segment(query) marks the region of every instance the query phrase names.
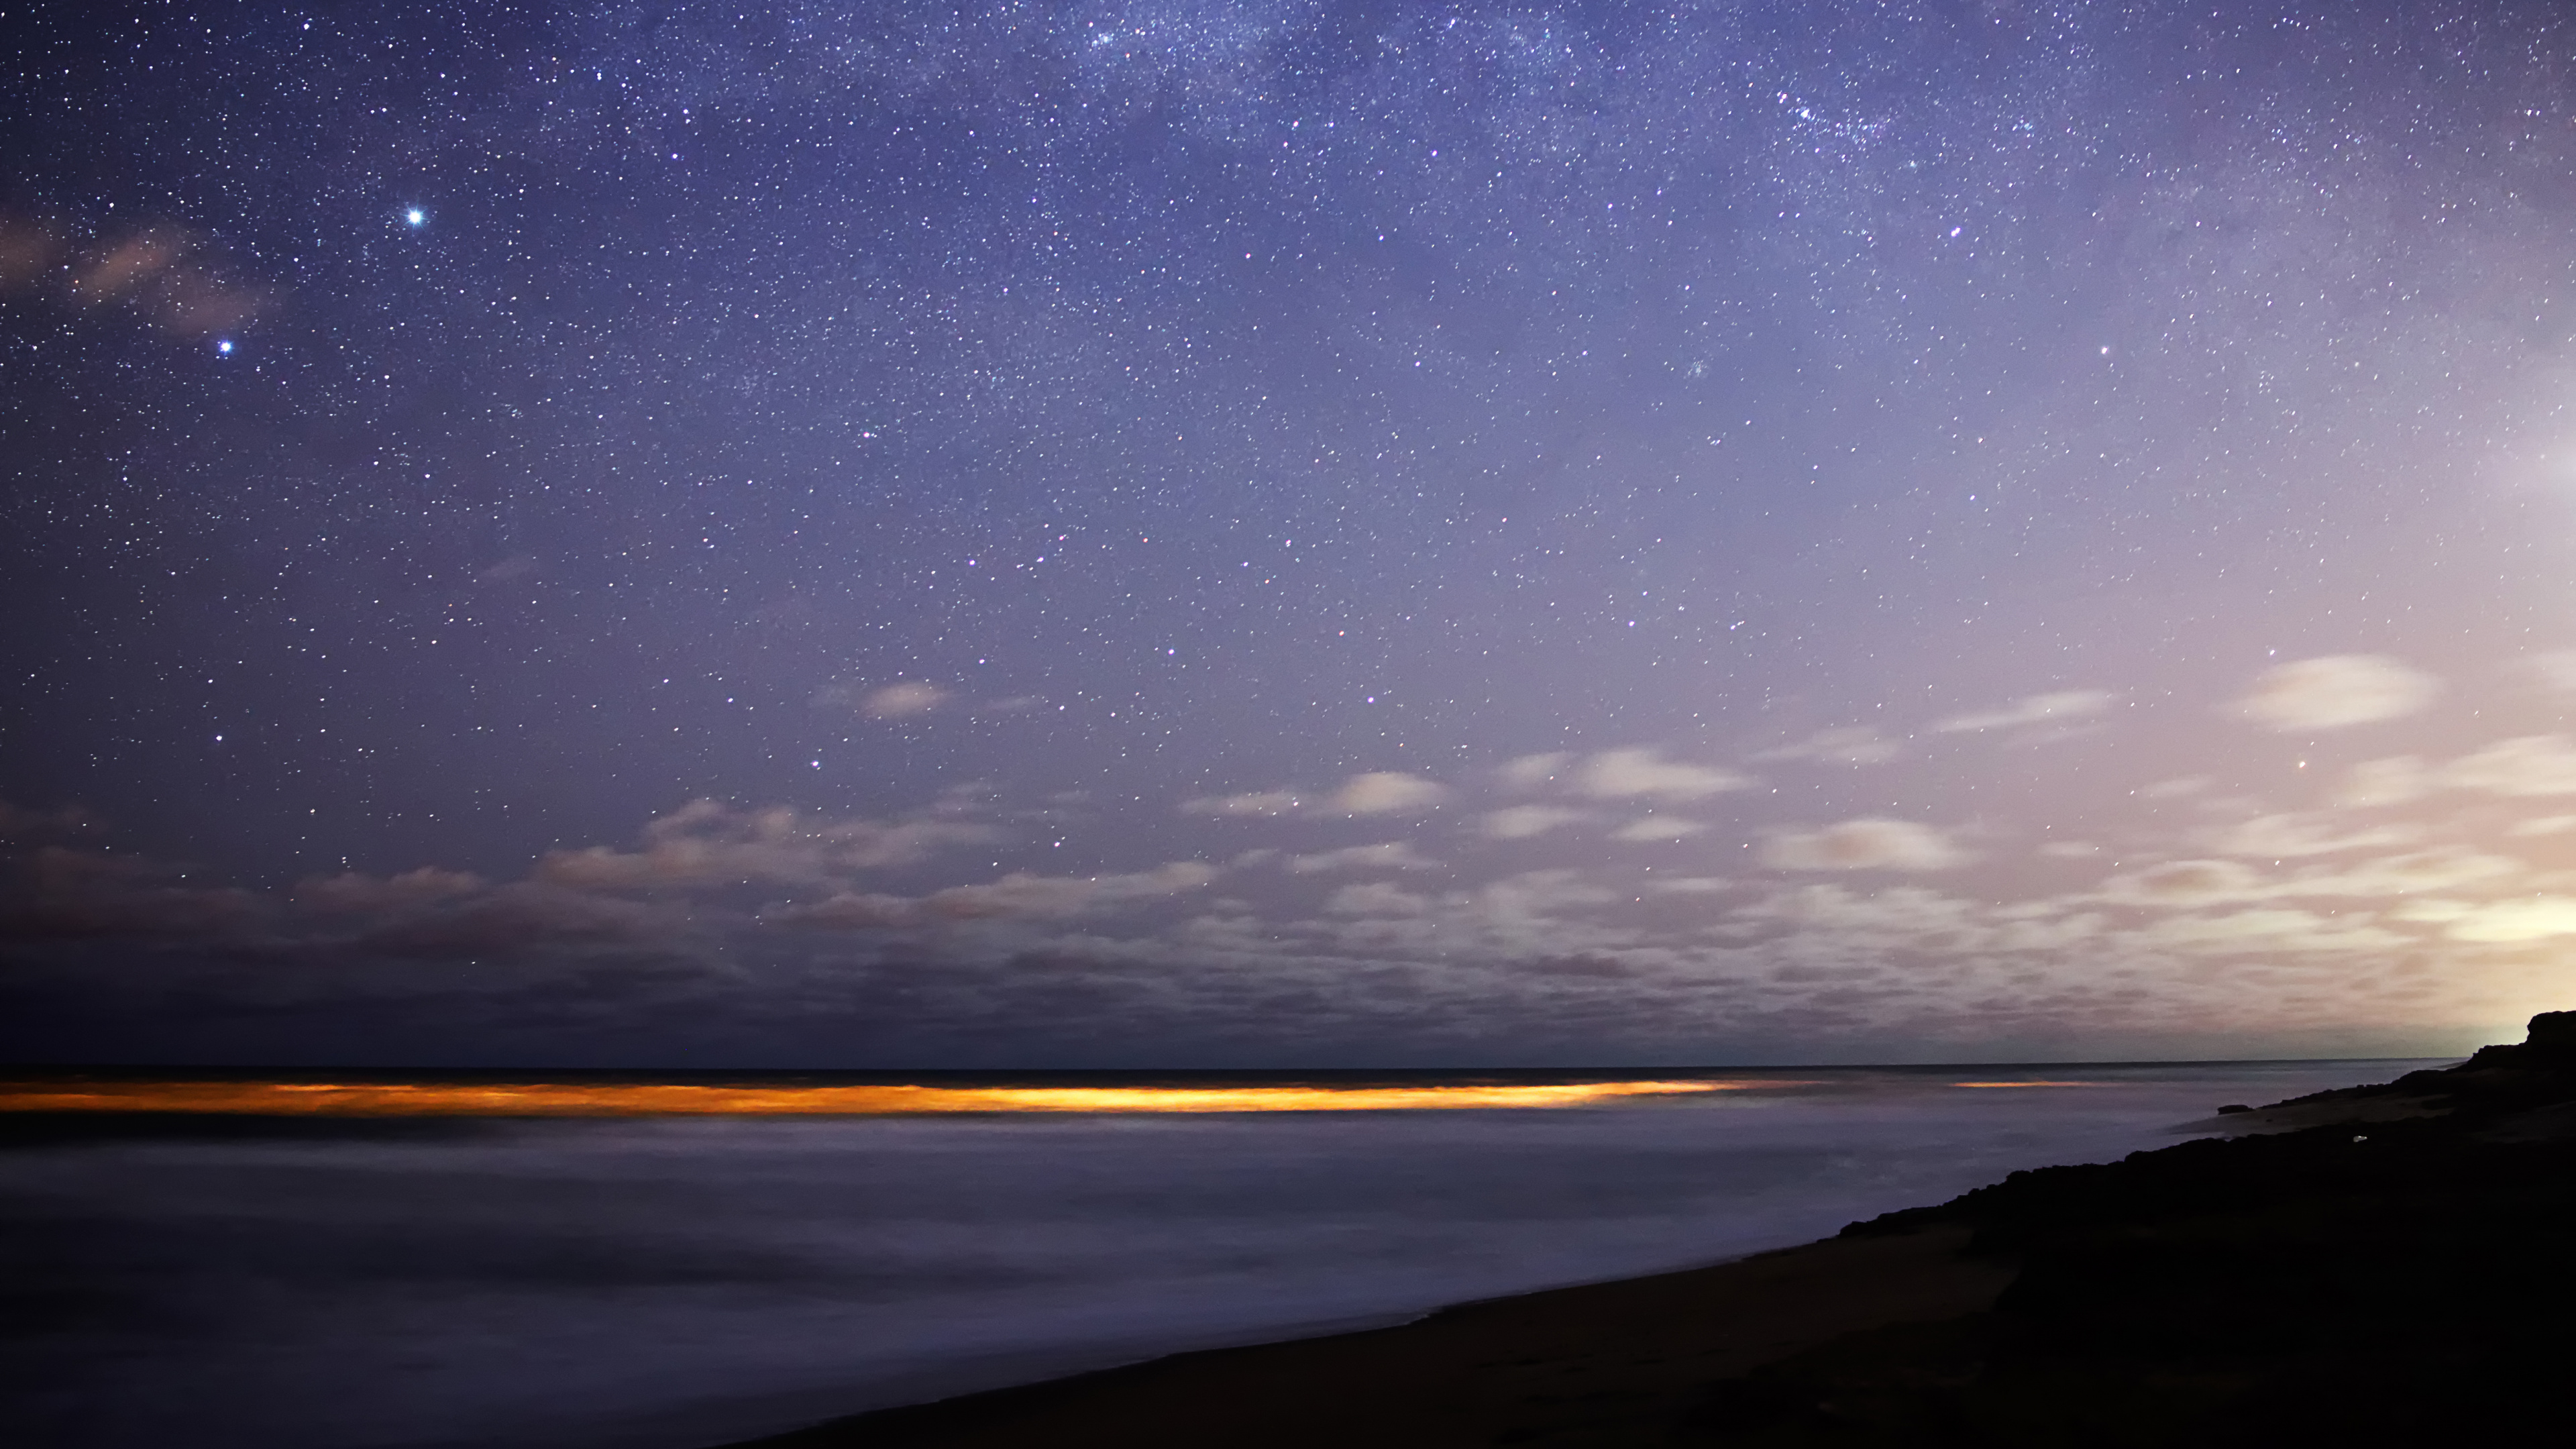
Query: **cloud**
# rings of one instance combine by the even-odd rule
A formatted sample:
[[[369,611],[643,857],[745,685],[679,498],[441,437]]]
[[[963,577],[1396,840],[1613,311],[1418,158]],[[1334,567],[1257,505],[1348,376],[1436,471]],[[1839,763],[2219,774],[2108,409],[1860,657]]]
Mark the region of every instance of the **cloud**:
[[[2228,901],[2249,902],[2294,897],[2395,898],[2477,885],[2491,886],[2522,875],[2527,867],[2518,859],[2450,846],[2364,860],[2339,869],[2315,869],[2286,877],[2267,877],[2234,860],[2175,860],[2111,878],[2101,889],[2102,899],[2133,905],[2194,906]]]
[[[1345,886],[1335,891],[1325,902],[1323,908],[1328,914],[1352,917],[1405,917],[1426,914],[1431,908],[1431,901],[1425,896],[1408,892],[1382,881]]]
[[[760,918],[766,924],[824,930],[900,927],[918,924],[922,917],[920,899],[886,893],[845,891],[814,901],[782,905],[763,912]]]
[[[1812,831],[1777,835],[1762,846],[1761,861],[1775,868],[1797,870],[1848,870],[1879,869],[1913,871],[1941,870],[1964,864],[1971,858],[1953,845],[1941,831],[1915,822],[1864,817]]]
[[[1331,798],[1331,808],[1354,815],[1368,815],[1423,812],[1436,806],[1449,794],[1448,787],[1426,778],[1398,772],[1381,771],[1358,774],[1347,779]]]
[[[2482,943],[2517,943],[2576,934],[2576,899],[2551,895],[2486,904],[2454,919],[2443,933],[2452,940]]]
[[[1804,884],[1783,890],[1732,912],[1741,919],[1785,922],[1821,935],[1862,942],[1874,950],[1898,945],[1969,940],[1976,929],[1977,904],[1911,885],[1859,893],[1834,884]]]
[[[97,826],[90,816],[77,806],[68,805],[49,811],[32,810],[0,799],[0,841],[13,841],[45,836],[84,834],[94,830]]]
[[[2129,937],[2135,944],[2154,949],[2220,954],[2257,951],[2333,952],[2387,951],[2409,944],[2405,937],[2362,923],[2347,923],[2305,910],[2289,908],[2258,908],[2211,916],[2177,915],[2154,921]]]
[[[2576,742],[2561,734],[2507,739],[2449,763],[2438,772],[2441,784],[2502,796],[2526,797],[2576,794]]]
[[[17,862],[17,877],[0,897],[0,939],[35,940],[178,939],[197,938],[209,941],[242,936],[270,914],[265,900],[238,888],[195,885],[187,869],[133,855],[47,844]]]
[[[1674,816],[1647,815],[1634,820],[1610,833],[1610,839],[1626,842],[1667,842],[1681,839],[1707,829],[1703,823]]]
[[[352,872],[330,877],[311,877],[297,883],[290,894],[297,905],[314,912],[339,915],[378,914],[415,909],[483,890],[488,883],[477,874],[434,867],[424,867],[385,878]]]
[[[2300,733],[2341,728],[2405,716],[2427,707],[2439,692],[2441,681],[2390,658],[2376,655],[2332,655],[2297,661],[2271,669],[2258,678],[2252,690],[2235,704],[2242,716],[2278,733]]]
[[[1536,789],[1552,781],[1576,757],[1568,752],[1549,752],[1522,756],[1508,762],[1497,770],[1497,776],[1506,787],[1523,790]]]
[[[1586,811],[1543,805],[1523,805],[1494,811],[1482,817],[1481,828],[1485,834],[1495,839],[1523,839],[1592,819]]]
[[[880,893],[842,892],[816,901],[782,906],[763,913],[764,923],[822,929],[917,926],[978,919],[1068,917],[1128,902],[1164,897],[1203,887],[1217,878],[1217,869],[1201,861],[1176,861],[1142,872],[1081,877],[1054,877],[1015,872],[991,882],[951,887],[916,898]]]
[[[2056,840],[2042,843],[2035,852],[2043,857],[2058,859],[2089,859],[2098,857],[2103,853],[2102,846],[2088,842],[2072,840]]]
[[[1696,799],[1715,794],[1748,788],[1756,782],[1731,770],[1663,761],[1654,750],[1633,748],[1608,751],[1590,756],[1577,774],[1576,789],[1595,798],[1660,797],[1670,799]]]
[[[2409,803],[2432,790],[2432,779],[2422,760],[2413,756],[2396,756],[2364,761],[2352,767],[2341,786],[2330,796],[2330,803],[2347,808],[2371,808]]]
[[[1842,727],[1822,730],[1802,740],[1758,752],[1752,758],[1765,761],[1810,760],[1825,763],[1856,765],[1886,763],[1902,755],[1902,747],[1895,742],[1884,739],[1867,727]]]
[[[29,219],[0,217],[0,296],[36,295],[81,308],[121,307],[153,325],[188,336],[206,337],[245,326],[267,305],[264,293],[224,278],[222,264],[198,233],[171,226],[148,227],[83,243],[62,227]]]
[[[2366,761],[2354,766],[2330,800],[2348,809],[2406,804],[2444,786],[2506,797],[2537,797],[2576,794],[2576,742],[2563,735],[2538,735],[2506,739],[2434,768],[2415,756],[2396,756]]]
[[[1443,863],[1420,854],[1411,841],[1398,841],[1356,846],[1323,852],[1288,856],[1283,867],[1292,874],[1311,874],[1350,870],[1399,870],[1416,871],[1441,869]]]
[[[1418,814],[1435,807],[1449,795],[1449,787],[1424,777],[1399,772],[1381,771],[1353,775],[1321,800],[1293,787],[1228,795],[1192,797],[1181,802],[1182,813],[1224,816],[1268,816],[1325,813],[1355,815]]]
[[[2527,819],[2516,824],[2507,831],[2508,835],[2515,837],[2541,837],[2566,833],[2576,829],[2576,815],[2555,815]]]
[[[1170,861],[1149,871],[1084,877],[1048,877],[1016,872],[990,883],[951,887],[928,895],[922,902],[928,913],[954,919],[1006,916],[1067,916],[1118,903],[1161,897],[1204,887],[1216,878],[1218,870],[1202,861]]]
[[[519,882],[427,914],[389,924],[362,935],[348,949],[373,955],[421,959],[460,959],[520,955],[537,948],[620,947],[666,951],[688,937],[686,917],[670,909],[531,882]]]
[[[12,218],[0,217],[0,295],[12,295],[42,285],[50,274],[61,270],[62,239],[55,231],[40,224]]]
[[[1545,869],[1523,872],[1488,883],[1476,893],[1477,904],[1491,915],[1507,919],[1555,915],[1571,909],[1584,909],[1629,898],[1629,891],[1612,889],[1573,870]]]
[[[873,719],[893,719],[917,716],[934,710],[949,698],[949,691],[930,683],[918,681],[904,681],[884,686],[868,693],[860,702],[861,711]]]
[[[2228,860],[2187,860],[2162,863],[2140,871],[2116,877],[2105,883],[2103,894],[2112,899],[2142,904],[2191,906],[2221,901],[2259,898],[2266,893],[2264,878],[2245,866]]]
[[[643,850],[629,853],[599,846],[550,852],[539,861],[534,877],[553,886],[590,890],[623,890],[777,882],[804,883],[843,873],[911,864],[947,846],[990,841],[995,834],[989,826],[951,817],[933,816],[894,821],[808,819],[789,806],[744,811],[702,798],[646,825]]]
[[[2417,832],[2406,826],[2382,825],[2336,835],[2330,826],[2300,816],[2277,814],[2253,818],[2223,829],[2210,839],[2210,847],[2222,854],[2281,859],[2410,844]]]
[[[1183,813],[1224,816],[1269,816],[1295,813],[1302,807],[1302,797],[1298,791],[1281,789],[1220,796],[1202,796],[1184,800],[1179,808]]]
[[[1953,716],[1934,723],[1930,728],[1939,733],[1977,732],[2016,729],[2042,725],[2065,725],[2101,714],[2116,701],[2117,696],[2104,690],[2080,689],[2027,695],[2002,708]]]
[[[2576,650],[2554,650],[2532,654],[2519,661],[2522,671],[2535,682],[2546,688],[2561,692],[2576,693]]]
[[[2496,885],[2526,874],[2526,863],[2511,857],[2486,853],[2457,846],[2446,846],[2359,862],[2343,870],[2305,873],[2275,884],[2274,893],[2284,895],[2334,895],[2371,899],[2450,890],[2472,885]]]

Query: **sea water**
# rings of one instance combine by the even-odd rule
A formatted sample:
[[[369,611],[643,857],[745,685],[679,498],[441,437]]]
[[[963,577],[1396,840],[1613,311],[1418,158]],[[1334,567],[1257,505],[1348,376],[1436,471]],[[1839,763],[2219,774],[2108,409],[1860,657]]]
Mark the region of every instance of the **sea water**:
[[[1705,1075],[1799,1083],[1545,1109],[476,1121],[56,1139],[0,1153],[0,1381],[13,1443],[31,1449],[429,1449],[698,1449],[843,1414],[1207,1347],[1400,1321],[1446,1303],[1707,1263],[1828,1235],[1856,1218],[1944,1199],[2017,1169],[2162,1147],[2221,1102],[2258,1102],[2395,1075],[2425,1062],[2343,1062],[2022,1069],[1839,1069]]]

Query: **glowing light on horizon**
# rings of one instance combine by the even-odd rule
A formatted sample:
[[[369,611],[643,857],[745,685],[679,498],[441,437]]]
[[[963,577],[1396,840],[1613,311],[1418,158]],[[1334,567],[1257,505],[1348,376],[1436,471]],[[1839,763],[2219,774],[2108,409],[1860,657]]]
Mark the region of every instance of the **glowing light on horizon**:
[[[2028,1080],[2024,1081],[1964,1081],[1952,1083],[1954,1087],[1980,1089],[2039,1088],[2046,1087],[2089,1087],[2107,1085],[2106,1083],[2082,1081],[2044,1080]]]
[[[644,1116],[667,1115],[889,1115],[955,1113],[1188,1113],[1574,1107],[1625,1098],[1801,1086],[1809,1083],[1777,1080],[1642,1080],[1575,1084],[1327,1087],[1291,1086],[1189,1087],[936,1087],[912,1085],[761,1087],[668,1084],[156,1082],[72,1085],[56,1083],[0,1084],[0,1112],[151,1112],[284,1116]]]

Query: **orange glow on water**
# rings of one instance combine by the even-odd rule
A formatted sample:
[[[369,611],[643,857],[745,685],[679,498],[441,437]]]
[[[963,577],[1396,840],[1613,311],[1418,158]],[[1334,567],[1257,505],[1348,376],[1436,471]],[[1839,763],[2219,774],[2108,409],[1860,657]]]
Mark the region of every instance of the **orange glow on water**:
[[[282,1116],[487,1116],[866,1115],[950,1113],[1174,1113],[1574,1107],[1617,1099],[1803,1085],[1795,1082],[1652,1080],[1538,1085],[1101,1087],[759,1086],[543,1083],[314,1083],[211,1081],[107,1083],[0,1083],[0,1112],[162,1112]]]

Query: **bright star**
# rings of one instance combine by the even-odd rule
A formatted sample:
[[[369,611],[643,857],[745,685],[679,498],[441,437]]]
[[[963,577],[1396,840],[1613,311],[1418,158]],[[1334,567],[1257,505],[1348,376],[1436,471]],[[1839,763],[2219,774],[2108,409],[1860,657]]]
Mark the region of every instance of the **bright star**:
[[[216,350],[221,354],[228,355],[234,350],[234,344],[229,338],[217,341]]]
[[[406,211],[405,217],[407,224],[414,227],[418,227],[424,224],[426,219],[426,214],[424,210],[419,208],[412,208]]]

